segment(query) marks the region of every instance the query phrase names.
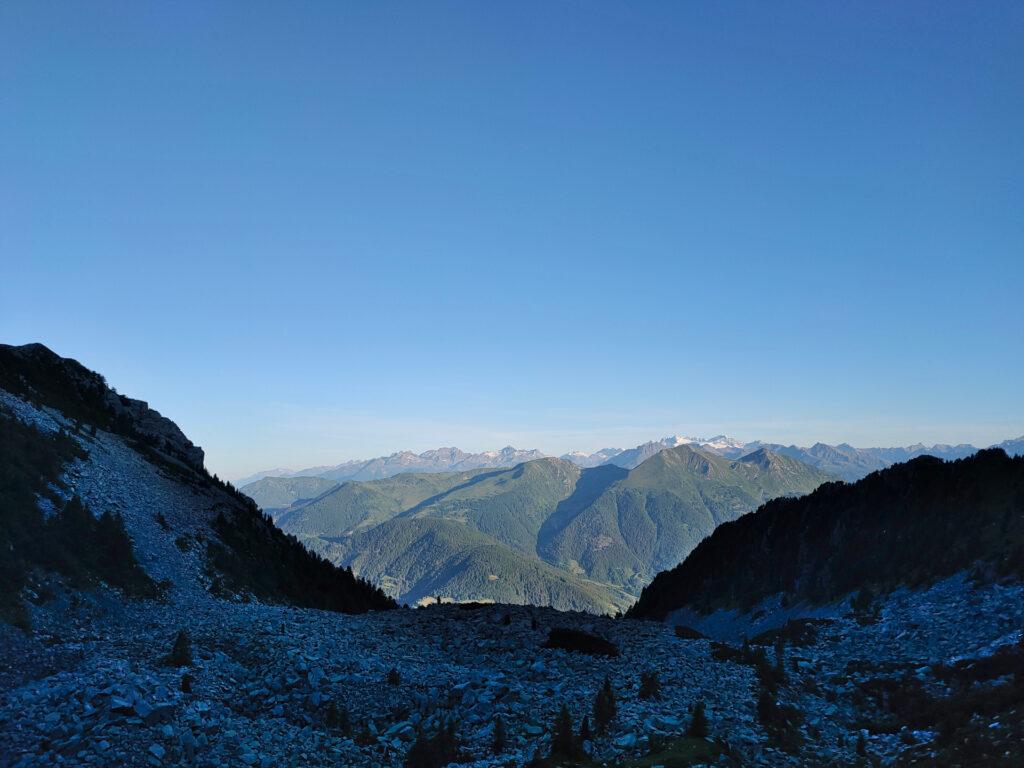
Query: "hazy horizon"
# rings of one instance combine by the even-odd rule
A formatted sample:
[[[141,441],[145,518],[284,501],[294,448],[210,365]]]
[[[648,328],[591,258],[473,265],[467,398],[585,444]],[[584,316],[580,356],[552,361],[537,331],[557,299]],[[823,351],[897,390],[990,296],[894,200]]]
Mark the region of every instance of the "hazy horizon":
[[[0,341],[38,341],[101,372],[122,392],[149,401],[206,450],[211,470],[231,478],[278,466],[302,467],[452,444],[472,452],[511,444],[548,453],[630,446],[676,432],[806,444],[819,440],[865,446],[972,442],[980,446],[1024,434],[1024,329],[1019,308],[1024,269],[1020,179],[1024,177],[1024,70],[1018,61],[1024,5],[915,3],[690,5],[682,4],[487,4],[258,6],[186,2],[162,5],[5,3],[0,20]]]

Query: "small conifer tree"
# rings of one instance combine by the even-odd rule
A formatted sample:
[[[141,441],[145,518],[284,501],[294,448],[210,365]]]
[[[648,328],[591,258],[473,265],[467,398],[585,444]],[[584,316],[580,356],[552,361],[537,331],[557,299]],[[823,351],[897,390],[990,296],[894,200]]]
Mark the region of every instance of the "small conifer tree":
[[[641,673],[641,677],[639,693],[640,698],[646,700],[655,700],[661,698],[660,680],[656,671],[646,673]]]
[[[703,738],[708,736],[709,726],[705,711],[705,706],[703,700],[698,700],[693,706],[691,722],[688,727],[687,736]]]
[[[495,719],[494,728],[492,750],[495,755],[499,755],[505,752],[507,745],[507,734],[505,725],[503,720],[500,716]]]
[[[615,718],[617,711],[617,707],[615,698],[610,679],[607,675],[603,684],[596,697],[594,705],[594,720],[598,733],[602,734],[606,732],[608,727]]]
[[[171,650],[164,660],[164,665],[176,667],[187,666],[192,666],[193,662],[191,652],[191,644],[189,635],[186,629],[181,629],[177,635]]]
[[[563,703],[552,729],[550,753],[552,758],[573,758],[576,753],[576,744],[571,717],[567,706]]]
[[[584,715],[581,725],[578,739],[581,750],[586,742],[592,741],[592,736],[589,719],[588,715]]]

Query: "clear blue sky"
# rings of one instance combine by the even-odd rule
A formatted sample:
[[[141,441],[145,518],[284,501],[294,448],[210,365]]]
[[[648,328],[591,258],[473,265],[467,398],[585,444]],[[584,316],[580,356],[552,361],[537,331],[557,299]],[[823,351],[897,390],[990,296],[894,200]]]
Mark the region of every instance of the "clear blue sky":
[[[788,442],[849,441],[857,445],[1003,440],[1024,430],[1024,2],[589,3],[258,3],[30,2],[0,4],[0,338],[13,344],[37,340],[104,373],[120,391],[148,400],[206,448],[211,469],[229,477],[272,466],[303,466],[447,444],[478,450],[512,443],[553,452],[630,444],[666,434],[719,432]]]

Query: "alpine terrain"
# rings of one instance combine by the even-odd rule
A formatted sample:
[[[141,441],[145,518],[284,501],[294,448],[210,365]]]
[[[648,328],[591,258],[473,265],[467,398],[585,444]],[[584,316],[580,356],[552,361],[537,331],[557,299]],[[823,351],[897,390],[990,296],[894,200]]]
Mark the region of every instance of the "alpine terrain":
[[[311,553],[230,486],[205,473],[203,451],[147,404],[115,393],[100,376],[40,345],[0,346],[0,578],[0,762],[14,766],[371,766],[395,768],[570,766],[1015,766],[1024,762],[1024,585],[1024,461],[995,448],[952,463],[924,456],[873,474],[853,485],[830,481],[800,497],[783,494],[821,481],[818,471],[766,449],[733,460],[686,444],[658,453],[631,470],[611,465],[586,470],[556,458],[457,473],[409,473],[371,482],[347,482],[281,514],[279,522],[323,529],[317,545],[343,562],[371,551],[409,583],[443,587],[454,570],[507,579],[555,600],[600,601],[596,576],[646,573],[700,537],[696,526],[720,524],[675,567],[654,577],[624,619],[527,605],[467,603],[400,609],[375,586]],[[760,498],[775,497],[751,514],[738,514]]]
[[[752,510],[768,498],[811,491],[831,477],[790,458],[760,449],[736,461],[683,444],[654,454],[631,471],[613,464],[585,469],[563,459],[541,458],[506,469],[479,469],[460,473],[404,474],[369,482],[346,482],[319,496],[273,512],[279,526],[324,556],[376,584],[400,601],[413,604],[442,600],[518,603],[603,613],[625,609],[659,570],[675,565],[717,525]],[[280,482],[270,477],[258,483]]]

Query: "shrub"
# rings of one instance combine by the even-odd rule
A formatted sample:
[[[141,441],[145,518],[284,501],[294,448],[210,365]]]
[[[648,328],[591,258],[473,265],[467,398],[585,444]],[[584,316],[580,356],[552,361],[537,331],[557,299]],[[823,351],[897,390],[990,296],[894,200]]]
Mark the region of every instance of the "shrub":
[[[864,735],[860,732],[857,739],[855,749],[857,755],[862,757],[867,755],[866,742]]]
[[[464,757],[457,734],[454,721],[449,721],[440,726],[434,736],[427,736],[424,731],[419,732],[404,761],[405,768],[443,768],[453,762],[461,762]]]
[[[546,648],[559,649],[593,655],[601,655],[611,657],[617,657],[619,653],[618,647],[613,643],[599,636],[578,630],[566,628],[554,628],[549,631],[548,638],[542,646]]]
[[[162,663],[166,666],[180,667],[185,666],[192,666],[193,662],[191,651],[191,644],[189,634],[186,629],[181,629],[177,635],[171,650]]]
[[[757,716],[759,721],[765,728],[773,744],[783,750],[792,753],[797,752],[803,740],[798,728],[803,719],[800,713],[795,707],[778,704],[770,691],[762,686],[757,703]]]
[[[400,685],[401,681],[401,676],[397,669],[393,667],[388,672],[386,676],[386,680],[389,685],[396,686]]]
[[[699,700],[693,705],[691,721],[686,732],[688,736],[702,738],[707,737],[709,730],[709,726],[705,711],[705,706],[703,700]]]
[[[604,682],[595,699],[593,712],[595,725],[598,733],[604,734],[609,726],[615,719],[617,712],[617,705],[610,678],[606,676]]]
[[[660,680],[656,671],[641,673],[639,692],[639,697],[644,700],[656,700],[661,698]]]
[[[324,722],[326,727],[345,736],[349,735],[351,731],[351,725],[349,713],[347,707],[343,706],[339,707],[333,699],[328,702],[324,716]]]
[[[188,673],[182,675],[180,683],[180,688],[183,693],[191,693],[193,685],[194,679],[192,675]]]

